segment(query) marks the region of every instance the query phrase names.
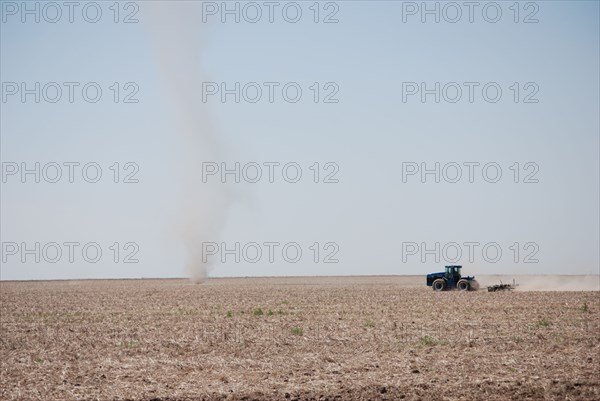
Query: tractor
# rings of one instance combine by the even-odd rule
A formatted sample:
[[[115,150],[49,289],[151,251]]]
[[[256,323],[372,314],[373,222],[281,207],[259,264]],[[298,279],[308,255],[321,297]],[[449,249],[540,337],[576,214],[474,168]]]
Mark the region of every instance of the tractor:
[[[474,276],[469,276],[463,277],[461,274],[461,270],[462,266],[458,265],[445,266],[445,272],[428,273],[426,281],[427,286],[431,286],[434,291],[442,291],[455,289],[455,288],[461,291],[473,291],[478,289],[479,285]]]

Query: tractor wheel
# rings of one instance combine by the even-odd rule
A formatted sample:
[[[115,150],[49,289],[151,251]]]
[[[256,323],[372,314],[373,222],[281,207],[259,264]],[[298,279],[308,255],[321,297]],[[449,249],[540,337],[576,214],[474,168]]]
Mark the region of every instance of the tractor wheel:
[[[471,291],[475,291],[479,290],[480,286],[477,280],[471,280],[470,285],[470,289]]]
[[[457,284],[457,289],[461,291],[468,291],[470,288],[470,284],[468,280],[459,280]]]
[[[437,279],[432,283],[432,287],[434,291],[442,291],[446,289],[446,284],[445,280],[441,279]]]

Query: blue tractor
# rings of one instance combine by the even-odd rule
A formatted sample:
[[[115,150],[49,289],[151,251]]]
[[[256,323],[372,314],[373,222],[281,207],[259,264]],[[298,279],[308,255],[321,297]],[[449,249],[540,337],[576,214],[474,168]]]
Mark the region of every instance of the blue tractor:
[[[442,291],[454,289],[457,289],[461,291],[471,291],[479,289],[479,285],[474,276],[469,276],[463,277],[461,274],[461,270],[462,266],[458,265],[445,266],[445,271],[441,272],[431,273],[427,275],[427,286],[431,286],[434,291]]]

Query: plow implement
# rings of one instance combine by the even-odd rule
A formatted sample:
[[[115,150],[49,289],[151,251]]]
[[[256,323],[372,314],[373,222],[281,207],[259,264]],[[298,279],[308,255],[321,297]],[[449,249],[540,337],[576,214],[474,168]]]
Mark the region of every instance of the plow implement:
[[[488,291],[488,292],[505,291],[510,291],[515,289],[518,285],[516,285],[513,279],[513,284],[503,284],[503,283],[490,286],[487,287]]]

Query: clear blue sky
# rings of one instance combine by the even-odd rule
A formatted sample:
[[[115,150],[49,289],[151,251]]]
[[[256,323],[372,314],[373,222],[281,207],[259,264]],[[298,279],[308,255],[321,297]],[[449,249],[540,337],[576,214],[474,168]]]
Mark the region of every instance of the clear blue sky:
[[[21,2],[2,2],[1,47],[2,108],[1,153],[4,173],[14,165],[76,162],[74,183],[69,184],[63,164],[63,177],[57,184],[9,174],[2,184],[1,204],[3,256],[1,279],[136,277],[182,277],[187,263],[197,263],[203,242],[260,243],[263,256],[259,262],[220,260],[211,255],[210,276],[397,274],[424,274],[452,261],[455,243],[460,244],[465,271],[481,274],[598,274],[599,264],[599,3],[595,1],[560,1],[520,2],[518,21],[511,2],[499,2],[503,14],[497,23],[486,22],[481,7],[475,9],[471,24],[466,7],[458,23],[446,22],[455,12],[447,8],[437,24],[429,14],[424,24],[409,2],[382,1],[320,2],[319,23],[314,22],[313,2],[298,2],[303,13],[299,23],[289,23],[282,17],[283,1],[274,11],[274,23],[269,23],[265,5],[260,22],[220,20],[219,2],[204,5],[199,2],[137,1],[137,7],[120,3],[119,21],[131,13],[138,23],[114,23],[113,2],[99,2],[103,15],[97,23],[87,23],[78,7],[70,24],[66,7],[58,23],[46,22],[56,15],[48,8],[36,24],[31,14],[21,21]],[[232,167],[235,162],[263,164],[263,178],[257,183],[220,183],[215,175],[202,182],[202,162],[228,163]],[[264,95],[257,103],[210,96],[202,102],[202,82],[260,83]],[[429,89],[456,81],[464,92],[455,104],[428,94],[423,104],[418,93],[403,99],[403,82],[425,83]],[[56,104],[27,95],[23,104],[11,84],[58,82],[64,90]],[[434,168],[436,161],[451,175],[456,162],[464,174],[457,184],[428,175],[424,184],[418,174],[402,178],[403,163]],[[268,183],[264,162],[299,163],[304,174],[298,183],[287,183],[275,167],[275,183]],[[31,248],[36,244],[61,243],[62,258],[56,263],[22,254],[21,243]],[[97,82],[104,92],[97,104],[84,101],[80,90],[86,82]],[[297,82],[304,92],[297,104],[284,101],[280,90],[286,82]],[[83,181],[80,166],[95,161],[104,173],[97,184]],[[280,249],[288,242],[297,242],[304,254],[296,264],[284,260]],[[81,255],[82,245],[95,241],[104,252],[97,263],[86,262]],[[337,183],[314,183],[312,165],[319,161],[320,181],[336,167],[324,167],[328,161],[338,166]],[[482,176],[481,167],[494,162],[503,170],[499,182],[489,183]],[[124,163],[136,162],[138,183],[114,183],[114,162],[119,162],[119,182],[135,168]],[[498,103],[483,99],[481,88],[491,82],[503,89]],[[311,84],[320,83],[319,100],[337,87],[336,103],[314,102]],[[502,249],[502,258],[493,264],[481,254],[484,244]],[[432,249],[440,242],[440,262],[432,254],[421,260],[421,243]],[[281,242],[270,264],[264,242]],[[70,264],[64,242],[80,242]],[[266,82],[278,82],[273,103],[268,102]],[[468,182],[466,162],[477,163],[473,183]],[[64,82],[78,82],[72,104]],[[138,103],[123,103],[124,96],[137,88]],[[469,102],[466,82],[476,82],[473,103]],[[137,263],[122,263],[124,256],[136,250]],[[335,250],[338,263],[323,263],[324,257]],[[473,261],[468,261],[469,242],[477,242]],[[113,102],[113,82],[119,83],[119,103]],[[314,242],[320,243],[319,263],[314,263]],[[112,244],[118,242],[121,249],[115,264]],[[338,23],[321,22],[331,12]],[[514,101],[516,81],[519,87],[518,102]],[[415,256],[409,243],[419,243]],[[446,97],[456,96],[452,84]],[[538,103],[523,103],[527,95]],[[50,245],[46,259],[54,257]],[[523,263],[527,255],[536,263]],[[123,249],[129,241],[138,245]]]

